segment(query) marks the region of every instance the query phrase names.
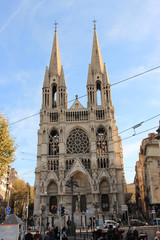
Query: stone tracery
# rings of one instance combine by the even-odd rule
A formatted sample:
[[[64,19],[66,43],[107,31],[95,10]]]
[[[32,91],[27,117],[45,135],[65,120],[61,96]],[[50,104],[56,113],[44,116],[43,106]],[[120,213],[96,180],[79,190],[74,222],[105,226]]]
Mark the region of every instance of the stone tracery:
[[[67,139],[67,152],[68,154],[79,153],[89,153],[89,141],[88,137],[84,131],[78,128],[75,128],[70,134],[68,138]]]

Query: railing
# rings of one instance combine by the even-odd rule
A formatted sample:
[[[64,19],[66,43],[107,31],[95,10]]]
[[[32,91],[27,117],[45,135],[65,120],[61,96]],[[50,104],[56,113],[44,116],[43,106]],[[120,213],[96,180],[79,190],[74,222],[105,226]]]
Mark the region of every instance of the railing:
[[[79,122],[88,121],[89,119],[89,113],[87,109],[73,111],[72,109],[70,110],[65,110],[64,115],[65,113],[65,118],[66,122]],[[104,109],[96,109],[95,114],[96,121],[97,120],[105,120],[105,113]],[[49,114],[49,118],[50,122],[58,122],[59,120],[59,116],[58,111],[53,111],[52,113],[52,110]]]
[[[79,111],[67,111],[66,114],[66,121],[71,121],[69,122],[78,121],[87,121],[88,119],[88,110],[83,110]]]

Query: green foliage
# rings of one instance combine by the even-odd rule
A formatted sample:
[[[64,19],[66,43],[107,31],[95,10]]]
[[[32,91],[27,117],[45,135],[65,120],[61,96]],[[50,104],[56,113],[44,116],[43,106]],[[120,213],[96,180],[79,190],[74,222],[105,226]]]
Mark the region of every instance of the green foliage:
[[[10,136],[10,132],[8,119],[6,119],[1,113],[0,115],[0,178],[5,174],[8,168],[8,165],[12,163],[14,160],[14,153],[16,149],[15,143],[14,139]]]

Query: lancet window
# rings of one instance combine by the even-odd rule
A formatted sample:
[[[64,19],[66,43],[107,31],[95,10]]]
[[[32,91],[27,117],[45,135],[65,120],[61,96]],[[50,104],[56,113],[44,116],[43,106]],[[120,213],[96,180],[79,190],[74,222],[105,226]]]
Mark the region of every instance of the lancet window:
[[[70,170],[73,164],[74,164],[74,160],[73,159],[71,160],[66,160],[66,170]]]
[[[49,155],[58,155],[59,153],[59,134],[57,130],[53,130],[50,132],[49,139]]]
[[[81,160],[83,165],[84,165],[86,169],[90,169],[91,168],[90,159],[83,159]]]
[[[98,81],[96,86],[97,94],[97,106],[101,106],[101,85],[99,81]]]
[[[54,83],[52,86],[52,108],[56,108],[57,106],[57,87]]]
[[[67,139],[67,154],[72,154],[85,153],[89,153],[89,139],[85,132],[82,130],[78,128],[77,128],[72,131],[71,132]]]
[[[97,160],[98,164],[98,168],[109,168],[109,159],[107,158],[98,158]]]
[[[97,130],[96,136],[97,140],[97,154],[98,156],[102,156],[108,153],[108,147],[107,134],[104,127],[99,127]]]

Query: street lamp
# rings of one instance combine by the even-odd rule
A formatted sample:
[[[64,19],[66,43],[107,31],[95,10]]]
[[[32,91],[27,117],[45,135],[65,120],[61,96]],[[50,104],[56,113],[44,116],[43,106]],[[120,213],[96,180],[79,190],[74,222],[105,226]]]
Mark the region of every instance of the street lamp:
[[[74,186],[79,187],[78,182],[73,180],[73,175],[70,180],[71,181],[67,181],[66,186],[71,188],[72,202],[72,210],[71,225],[71,230],[70,228],[71,232],[70,230],[71,236],[74,236],[75,232],[74,216],[73,211],[74,206],[73,203],[73,188]]]

